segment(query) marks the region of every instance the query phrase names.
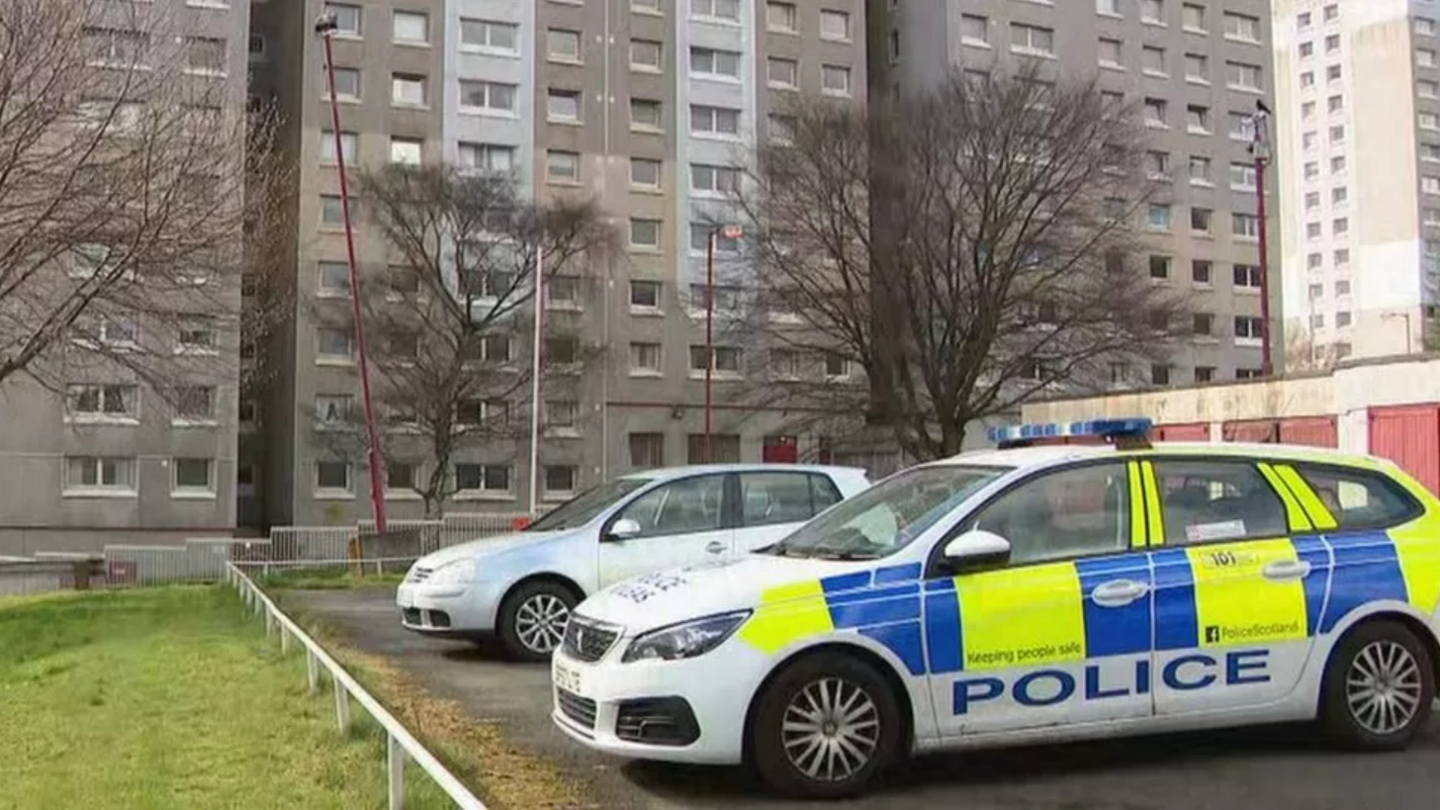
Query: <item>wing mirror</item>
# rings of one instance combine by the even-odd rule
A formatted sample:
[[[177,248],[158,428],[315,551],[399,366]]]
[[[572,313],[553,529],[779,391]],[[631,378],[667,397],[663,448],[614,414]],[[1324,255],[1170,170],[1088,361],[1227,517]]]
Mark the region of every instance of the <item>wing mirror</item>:
[[[971,530],[949,541],[944,548],[943,554],[952,569],[959,570],[973,569],[1005,563],[1009,559],[1011,552],[1011,544],[1004,537],[985,530]]]
[[[635,519],[621,518],[610,527],[605,539],[611,541],[625,541],[639,536],[643,530],[640,525]]]

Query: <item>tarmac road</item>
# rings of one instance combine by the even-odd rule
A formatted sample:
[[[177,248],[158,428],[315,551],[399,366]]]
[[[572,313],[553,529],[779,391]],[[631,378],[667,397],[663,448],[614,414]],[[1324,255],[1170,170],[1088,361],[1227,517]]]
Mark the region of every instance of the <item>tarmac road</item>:
[[[1304,728],[1249,729],[923,757],[901,768],[874,794],[840,806],[884,810],[932,810],[940,807],[973,810],[1250,810],[1411,810],[1433,810],[1440,801],[1440,721],[1437,717],[1412,749],[1398,754],[1367,755],[1333,752],[1312,741]],[[707,769],[614,760],[596,755],[570,741],[551,725],[548,668],[504,662],[497,653],[465,644],[425,639],[400,628],[393,604],[393,590],[377,590],[295,592],[295,602],[344,633],[361,650],[390,658],[440,696],[459,700],[476,718],[500,723],[513,743],[549,759],[585,788],[597,806],[622,810],[669,810],[683,808],[798,810],[811,806],[773,799],[741,769]]]

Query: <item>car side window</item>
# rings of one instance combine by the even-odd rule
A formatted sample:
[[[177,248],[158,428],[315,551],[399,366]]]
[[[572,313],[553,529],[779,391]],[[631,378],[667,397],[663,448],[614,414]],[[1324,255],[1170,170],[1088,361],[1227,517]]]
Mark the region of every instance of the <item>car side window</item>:
[[[814,514],[818,514],[836,503],[842,501],[843,497],[835,483],[827,475],[812,474],[808,476],[810,481]]]
[[[636,521],[641,529],[639,538],[717,530],[721,528],[724,496],[724,475],[706,475],[684,479],[660,486],[641,496],[624,509],[619,517]]]
[[[813,501],[811,476],[805,473],[787,472],[758,472],[739,474],[741,504],[742,526],[751,527],[787,523],[802,522],[810,519],[816,511]]]
[[[1293,468],[1311,488],[1336,520],[1339,530],[1354,530],[1392,526],[1412,518],[1420,512],[1419,504],[1386,476],[1368,471],[1317,465],[1297,464]]]
[[[992,532],[1011,542],[1011,564],[1036,562],[1123,551],[1130,547],[1129,495],[1127,469],[1125,463],[1108,463],[1075,467],[1037,476],[1006,492],[985,506],[967,523],[966,528]]]
[[[1289,531],[1284,505],[1277,494],[1254,464],[1242,461],[1184,461],[1160,460],[1153,463],[1160,496],[1166,545],[1182,545],[1234,539],[1287,536]]]

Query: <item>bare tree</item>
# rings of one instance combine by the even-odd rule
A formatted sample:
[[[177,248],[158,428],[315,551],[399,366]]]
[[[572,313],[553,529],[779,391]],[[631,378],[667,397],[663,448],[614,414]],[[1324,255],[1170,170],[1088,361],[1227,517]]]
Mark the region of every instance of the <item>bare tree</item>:
[[[931,92],[866,111],[817,99],[797,106],[787,138],[763,146],[737,203],[747,222],[747,243],[763,315],[758,320],[773,371],[763,396],[773,403],[824,405],[826,410],[866,414],[871,423],[889,428],[905,454],[923,460],[957,453],[970,422],[1009,412],[1041,390],[1103,384],[1129,366],[1164,354],[1166,334],[1184,305],[1154,284],[1135,259],[1143,242],[1137,222],[1156,192],[1144,173],[1145,140],[1131,109],[1101,93],[1093,83],[1049,83],[1026,68],[1013,75],[977,80],[957,74]]]
[[[450,474],[453,460],[464,450],[522,434],[528,422],[513,411],[528,398],[532,365],[517,349],[532,331],[535,294],[562,274],[573,274],[585,255],[609,247],[612,238],[592,202],[559,201],[544,205],[522,199],[514,179],[508,175],[476,173],[445,165],[393,166],[361,174],[358,185],[365,209],[391,247],[394,263],[363,280],[361,300],[373,378],[373,401],[385,421],[380,451],[387,460],[422,450],[429,467],[426,475],[408,484],[423,499],[427,516],[438,515],[457,486]],[[542,349],[546,369],[569,370],[582,364],[588,352],[576,335],[548,329]],[[330,437],[363,445],[364,437],[353,426],[363,413],[318,415],[322,421],[349,421]],[[330,324],[350,328],[349,315],[334,308],[317,309]]]

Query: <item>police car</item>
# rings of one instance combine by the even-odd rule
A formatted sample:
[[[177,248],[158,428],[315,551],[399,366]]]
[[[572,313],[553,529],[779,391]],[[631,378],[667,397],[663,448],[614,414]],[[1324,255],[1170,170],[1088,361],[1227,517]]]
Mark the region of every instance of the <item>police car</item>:
[[[569,736],[595,749],[632,758],[718,764],[753,763],[769,786],[796,797],[830,798],[860,793],[892,762],[913,752],[1314,719],[1334,741],[1364,749],[1403,748],[1428,718],[1435,691],[1440,584],[1440,501],[1388,461],[1316,449],[1275,445],[1149,443],[1146,419],[1009,428],[994,434],[1001,448],[910,468],[827,510],[782,540],[741,559],[647,575],[602,590],[578,606],[552,663],[555,723]],[[1043,437],[1102,440],[1099,444],[1036,444]]]

